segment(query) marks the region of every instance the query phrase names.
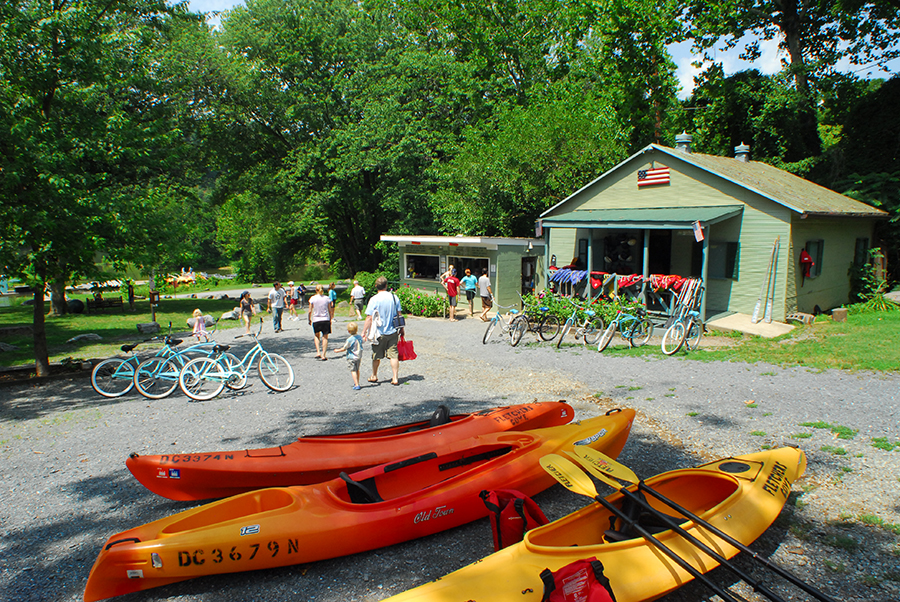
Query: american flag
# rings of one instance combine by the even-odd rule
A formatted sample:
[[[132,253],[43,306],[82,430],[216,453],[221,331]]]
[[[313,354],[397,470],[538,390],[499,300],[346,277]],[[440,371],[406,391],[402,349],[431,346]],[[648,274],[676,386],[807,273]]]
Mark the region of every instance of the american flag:
[[[642,170],[638,171],[637,186],[641,187],[659,184],[668,184],[670,181],[670,174],[668,166],[658,168]]]

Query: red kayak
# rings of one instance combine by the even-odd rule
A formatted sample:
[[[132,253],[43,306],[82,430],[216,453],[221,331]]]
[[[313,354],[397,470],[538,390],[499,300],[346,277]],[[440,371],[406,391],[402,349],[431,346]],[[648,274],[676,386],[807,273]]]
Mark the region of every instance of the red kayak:
[[[621,452],[632,426],[635,410],[628,409],[574,423],[526,432],[490,433],[439,445],[421,455],[407,457],[314,485],[263,489],[216,501],[114,535],[105,543],[91,571],[84,594],[86,602],[112,597],[202,576],[287,566],[342,556],[378,548],[443,531],[485,517],[488,512],[478,493],[485,489],[513,488],[531,496],[556,483],[538,462],[543,455],[571,450],[574,445],[587,445],[615,458]]]
[[[166,498],[185,501],[227,497],[261,488],[313,484],[337,478],[341,471],[351,472],[432,451],[455,441],[493,432],[522,431],[568,424],[576,413],[566,402],[534,402],[534,403],[503,407],[467,414],[451,416],[445,406],[440,406],[428,420],[359,433],[303,437],[288,445],[250,450],[143,456],[133,453],[126,461],[127,468],[146,488]]]

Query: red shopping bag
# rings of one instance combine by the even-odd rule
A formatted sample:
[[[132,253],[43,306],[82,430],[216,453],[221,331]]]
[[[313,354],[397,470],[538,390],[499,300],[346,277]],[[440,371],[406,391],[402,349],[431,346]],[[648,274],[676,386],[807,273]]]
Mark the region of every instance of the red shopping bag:
[[[407,341],[404,336],[401,335],[400,339],[397,344],[398,354],[399,361],[415,360],[417,356],[414,349],[413,341],[411,340]]]

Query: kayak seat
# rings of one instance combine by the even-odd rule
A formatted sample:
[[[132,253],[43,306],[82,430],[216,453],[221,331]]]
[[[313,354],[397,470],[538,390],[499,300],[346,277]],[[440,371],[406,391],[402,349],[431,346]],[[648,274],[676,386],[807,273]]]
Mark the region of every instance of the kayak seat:
[[[450,413],[448,407],[444,405],[439,405],[437,409],[433,413],[429,421],[429,426],[432,427],[439,426],[450,423]]]
[[[350,478],[348,474],[342,471],[338,476],[346,483],[349,496],[352,503],[361,504],[375,503],[384,501],[378,492],[375,483],[374,478],[370,478],[363,481],[356,481]]]
[[[647,511],[639,504],[628,497],[622,499],[621,511],[625,518],[619,519],[615,516],[610,516],[610,528],[603,533],[607,542],[615,542],[642,537],[634,527],[635,523],[651,534],[655,534],[670,529],[663,519],[667,519],[677,524],[684,522],[686,518],[669,515],[656,511]],[[645,497],[640,491],[635,494],[645,501]],[[617,530],[616,526],[617,519],[620,525]]]
[[[446,424],[451,422],[449,409],[444,405],[439,405],[437,409],[433,413],[430,418],[427,426],[424,425],[411,427],[405,432],[412,432]]]

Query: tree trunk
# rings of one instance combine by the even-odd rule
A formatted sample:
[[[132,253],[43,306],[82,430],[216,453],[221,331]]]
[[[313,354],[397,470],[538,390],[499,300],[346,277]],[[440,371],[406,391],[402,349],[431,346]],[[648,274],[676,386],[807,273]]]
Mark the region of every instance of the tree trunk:
[[[62,280],[55,280],[50,283],[51,297],[51,306],[49,316],[60,316],[68,314],[68,307],[65,292],[66,281],[61,279]]]
[[[795,151],[784,158],[790,161],[794,161],[821,154],[821,141],[818,131],[818,118],[811,94],[805,61],[803,54],[802,23],[800,12],[801,8],[796,0],[786,0],[781,4],[783,9],[780,26],[785,38],[790,58],[790,69],[794,79],[796,89],[800,98],[799,117],[798,122],[800,131],[796,133],[798,140],[793,146]]]
[[[33,326],[33,336],[36,373],[38,377],[50,376],[48,350],[46,336],[44,312],[44,296],[43,287],[35,287],[33,297],[34,301]]]

